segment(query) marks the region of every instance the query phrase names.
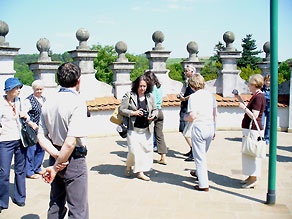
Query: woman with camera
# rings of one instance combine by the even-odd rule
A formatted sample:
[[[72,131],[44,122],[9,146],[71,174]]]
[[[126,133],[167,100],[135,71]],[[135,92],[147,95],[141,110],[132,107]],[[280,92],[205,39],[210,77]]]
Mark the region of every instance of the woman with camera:
[[[152,121],[156,118],[158,112],[156,108],[155,98],[151,93],[151,86],[147,83],[147,79],[144,74],[135,80],[132,84],[131,92],[124,95],[122,102],[119,108],[119,113],[124,116],[124,125],[126,125],[128,130],[127,134],[128,152],[126,164],[126,168],[125,175],[130,177],[132,173],[137,173],[137,177],[143,180],[148,181],[151,179],[143,173],[149,171],[152,169],[153,159],[153,125]]]

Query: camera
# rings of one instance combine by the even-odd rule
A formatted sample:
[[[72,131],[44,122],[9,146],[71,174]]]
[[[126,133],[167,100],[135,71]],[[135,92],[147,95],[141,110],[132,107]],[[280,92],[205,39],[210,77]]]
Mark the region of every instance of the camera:
[[[148,118],[149,112],[146,110],[142,109],[143,115],[144,118]]]
[[[178,94],[177,97],[179,99],[183,96],[180,94]]]

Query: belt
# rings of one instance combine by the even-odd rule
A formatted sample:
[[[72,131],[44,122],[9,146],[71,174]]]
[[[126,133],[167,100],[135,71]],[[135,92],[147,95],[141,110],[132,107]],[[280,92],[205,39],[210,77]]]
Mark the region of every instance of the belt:
[[[87,153],[87,149],[86,146],[77,146],[79,147],[75,147],[70,157],[74,158],[75,159],[86,157]],[[59,151],[61,150],[61,147],[57,145],[53,145],[55,144],[52,145]]]

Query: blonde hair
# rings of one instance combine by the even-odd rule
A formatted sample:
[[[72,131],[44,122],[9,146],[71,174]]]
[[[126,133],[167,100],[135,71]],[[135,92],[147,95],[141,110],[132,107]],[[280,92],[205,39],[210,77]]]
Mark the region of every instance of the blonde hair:
[[[33,91],[34,90],[38,87],[44,88],[44,86],[42,80],[35,80],[34,82],[33,80],[32,87]]]
[[[255,86],[255,87],[259,89],[262,88],[262,87],[264,83],[264,79],[262,75],[260,74],[253,74],[255,75],[251,75],[249,78],[249,84],[251,84]]]
[[[190,77],[188,83],[189,81],[189,85],[195,90],[204,89],[205,85],[205,81],[203,76],[201,74],[197,73],[196,73]]]
[[[196,73],[196,68],[191,64],[189,64],[185,66],[185,69],[187,69],[193,73]]]

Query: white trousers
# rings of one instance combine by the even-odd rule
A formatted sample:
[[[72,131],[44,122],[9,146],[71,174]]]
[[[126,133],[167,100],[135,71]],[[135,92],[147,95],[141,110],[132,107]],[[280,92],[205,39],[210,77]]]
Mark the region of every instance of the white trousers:
[[[214,135],[214,126],[212,125],[201,125],[203,124],[198,125],[194,124],[192,130],[192,141],[193,155],[196,166],[196,172],[198,177],[199,183],[199,187],[202,188],[207,188],[209,187],[208,178],[207,159],[206,154],[208,150]]]
[[[128,130],[127,140],[128,146],[128,153],[127,157],[126,166],[131,167],[133,167],[133,172],[135,173],[140,172],[149,171],[152,169],[153,163],[153,135],[150,133],[149,128],[144,129],[146,130],[141,129],[133,130]]]

